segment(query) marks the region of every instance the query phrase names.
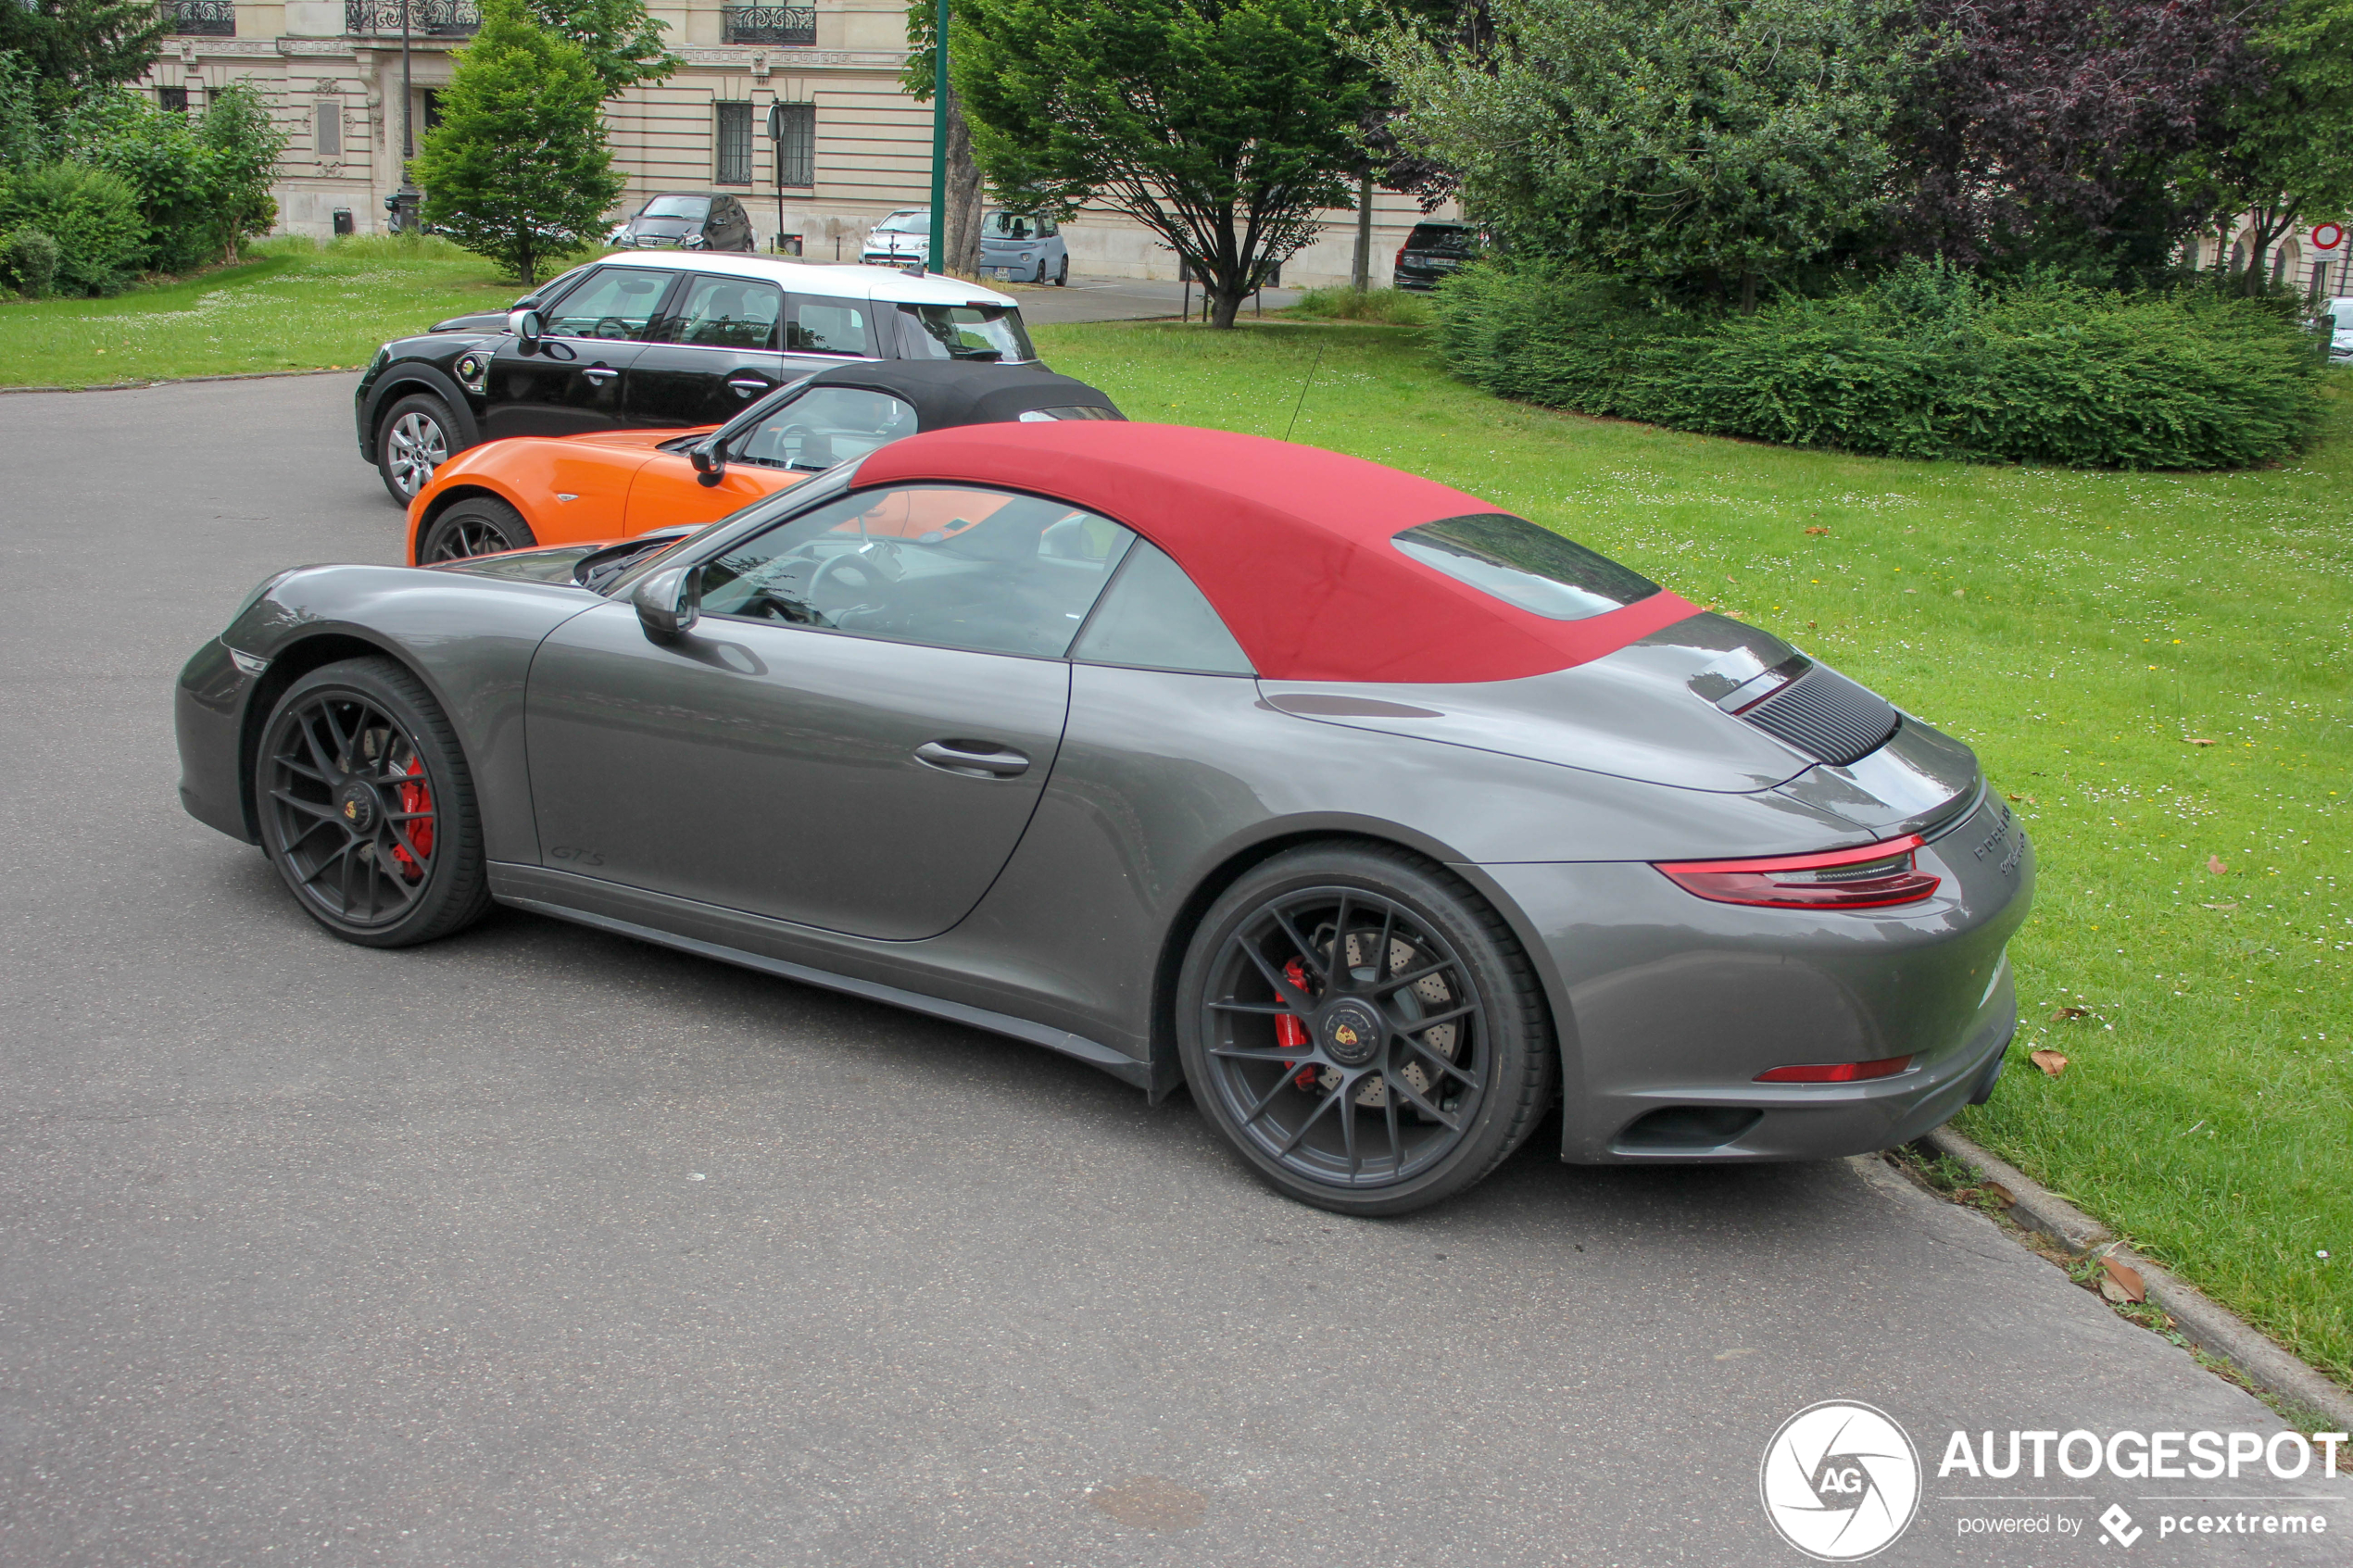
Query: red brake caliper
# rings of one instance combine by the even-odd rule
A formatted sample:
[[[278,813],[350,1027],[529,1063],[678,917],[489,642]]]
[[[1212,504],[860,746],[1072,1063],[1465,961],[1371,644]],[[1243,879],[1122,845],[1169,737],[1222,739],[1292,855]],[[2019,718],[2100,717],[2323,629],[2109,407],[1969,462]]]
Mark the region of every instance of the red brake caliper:
[[[432,808],[429,788],[422,783],[399,784],[400,809],[405,813],[429,811]],[[409,823],[407,837],[420,856],[430,856],[433,848],[434,824],[430,817]],[[422,874],[422,869],[401,844],[396,842],[392,853],[398,863]],[[411,778],[422,778],[422,759],[412,758],[405,774]]]
[[[1278,1045],[1284,1048],[1303,1050],[1309,1047],[1310,1039],[1305,1026],[1297,1016],[1286,1013],[1276,1020]],[[1286,964],[1283,972],[1286,981],[1302,994],[1313,994],[1302,959],[1294,958]],[[1317,1077],[1317,1070],[1311,1065],[1300,1069],[1294,1081],[1296,1086],[1303,1090],[1313,1086]]]

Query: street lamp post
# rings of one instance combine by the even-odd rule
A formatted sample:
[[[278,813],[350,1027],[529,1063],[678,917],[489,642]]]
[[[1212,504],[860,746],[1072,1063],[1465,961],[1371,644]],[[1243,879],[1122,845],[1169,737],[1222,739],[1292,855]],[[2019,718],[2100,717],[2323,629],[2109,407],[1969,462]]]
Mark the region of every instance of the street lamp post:
[[[415,156],[412,118],[414,95],[412,87],[410,0],[401,0],[402,104],[402,161],[398,189],[386,204],[393,213],[393,230],[406,232],[416,225],[421,195],[409,178],[409,160]]]
[[[949,88],[948,50],[950,0],[937,0],[935,29],[935,120],[929,236],[926,245],[927,270],[944,272],[946,194],[947,191],[948,100]]]

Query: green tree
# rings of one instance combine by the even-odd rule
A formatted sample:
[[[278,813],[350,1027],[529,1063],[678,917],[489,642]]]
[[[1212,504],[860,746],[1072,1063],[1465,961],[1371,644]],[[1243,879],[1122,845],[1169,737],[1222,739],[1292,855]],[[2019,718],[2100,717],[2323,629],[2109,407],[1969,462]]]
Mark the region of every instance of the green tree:
[[[536,284],[542,261],[580,244],[621,196],[624,181],[613,170],[601,117],[604,84],[581,47],[533,21],[521,0],[484,0],[482,29],[459,55],[449,84],[441,94],[442,122],[426,135],[412,171],[426,191],[423,218],[444,228],[459,245],[491,258],[528,285]]]
[[[1372,100],[1367,70],[1349,48],[1342,0],[963,0],[950,69],[971,125],[976,161],[1009,208],[1061,213],[1091,200],[1125,213],[1172,246],[1204,282],[1214,327],[1231,327],[1238,306],[1278,264],[1318,234],[1317,209],[1349,205],[1347,176],[1363,156],[1352,140]]]
[[[1455,172],[1465,210],[1516,249],[1622,280],[1662,302],[1729,301],[1753,311],[1761,289],[1793,286],[1814,270],[1867,246],[1878,228],[1893,158],[1886,133],[1906,66],[1903,9],[1884,0],[1491,0],[1492,35],[1466,44],[1395,28],[1382,34],[1372,53],[1408,107],[1398,139]]]
[[[153,63],[167,29],[164,11],[152,0],[0,0],[0,50],[20,54],[32,70],[44,117],[61,117],[85,92],[134,81]]]
[[[15,50],[0,49],[0,179],[7,169],[23,169],[42,160],[46,139],[37,96],[37,79],[28,58]]]
[[[2272,246],[2306,218],[2338,218],[2353,210],[2353,0],[2284,0],[2254,34],[2254,50],[2270,73],[2263,91],[2236,97],[2222,109],[2223,126],[2206,166],[2218,207],[2228,220],[2244,212],[2251,217],[2252,252],[2245,276],[2248,292],[2260,292],[2268,279],[2266,257]]]
[[[661,35],[670,24],[651,18],[643,0],[531,0],[531,10],[543,26],[578,45],[605,86],[604,97],[611,98],[629,86],[665,82],[685,61],[666,47]]]
[[[268,232],[277,214],[270,191],[277,158],[288,141],[260,93],[247,82],[220,89],[202,119],[162,109],[143,94],[119,88],[90,94],[62,120],[56,136],[67,157],[119,175],[138,193],[145,268],[157,272],[185,272],[220,259],[233,259],[243,238]]]
[[[289,139],[260,91],[243,81],[213,93],[200,129],[200,140],[209,156],[208,185],[213,230],[228,259],[234,260],[245,239],[267,234],[274,225],[278,209],[271,192],[278,160]]]

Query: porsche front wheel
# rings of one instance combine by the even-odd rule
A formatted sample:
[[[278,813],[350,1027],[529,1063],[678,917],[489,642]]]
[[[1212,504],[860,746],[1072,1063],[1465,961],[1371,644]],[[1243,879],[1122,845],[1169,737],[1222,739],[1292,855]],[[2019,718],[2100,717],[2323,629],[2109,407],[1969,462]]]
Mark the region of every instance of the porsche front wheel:
[[[377,429],[377,466],[391,498],[405,508],[431,478],[434,470],[459,448],[454,416],[443,399],[422,393],[403,397],[386,411]]]
[[[366,658],[328,665],[296,680],[274,707],[256,758],[254,784],[265,850],[307,913],[347,942],[383,947],[409,946],[448,935],[478,920],[489,905],[484,843],[471,776],[450,724],[421,681],[389,658]]]
[[[1338,845],[1288,850],[1248,872],[1212,907],[1196,934],[1179,977],[1176,1029],[1187,1078],[1204,1111],[1255,1173],[1288,1195],[1336,1211],[1365,1215],[1405,1213],[1462,1191],[1486,1175],[1523,1140],[1550,1106],[1556,1058],[1548,1011],[1533,970],[1500,918],[1444,868],[1398,850]]]
[[[520,512],[508,503],[490,496],[472,496],[456,502],[438,514],[419,539],[416,564],[421,566],[529,547],[536,543],[535,534]]]

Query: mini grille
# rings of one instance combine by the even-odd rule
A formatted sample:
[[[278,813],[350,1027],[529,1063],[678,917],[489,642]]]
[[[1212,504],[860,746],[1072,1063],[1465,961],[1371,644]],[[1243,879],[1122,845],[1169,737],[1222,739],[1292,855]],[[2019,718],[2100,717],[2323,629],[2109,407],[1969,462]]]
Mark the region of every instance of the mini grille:
[[[1826,762],[1842,766],[1854,762],[1883,745],[1900,725],[1900,716],[1890,704],[1868,689],[1824,666],[1817,666],[1741,717],[1774,736]]]

